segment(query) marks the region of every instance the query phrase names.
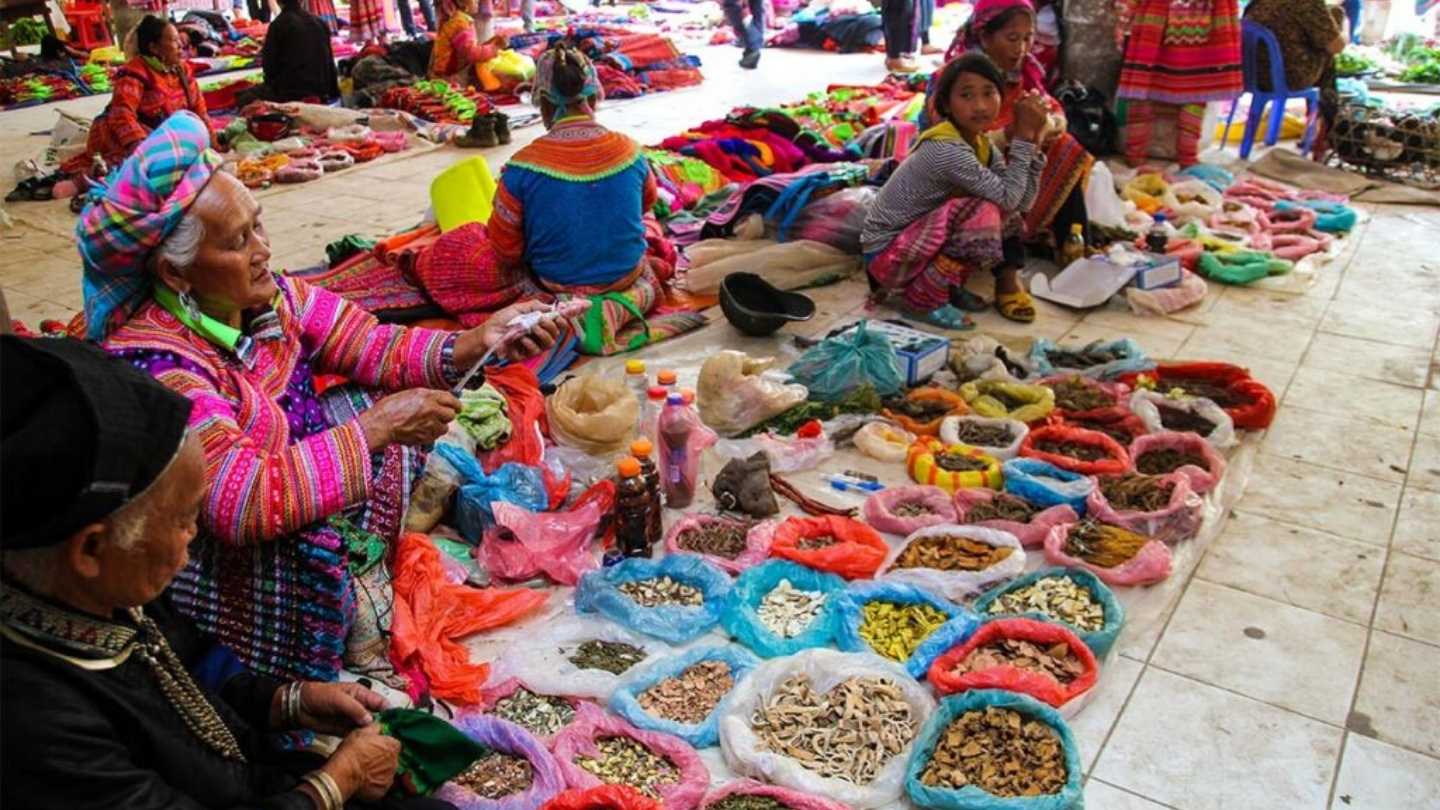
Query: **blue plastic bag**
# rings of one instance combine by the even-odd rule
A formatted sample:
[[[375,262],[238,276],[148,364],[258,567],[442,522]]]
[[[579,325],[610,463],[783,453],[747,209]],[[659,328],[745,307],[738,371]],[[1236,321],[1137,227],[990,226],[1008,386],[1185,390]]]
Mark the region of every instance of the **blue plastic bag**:
[[[658,560],[633,558],[583,576],[575,593],[575,605],[579,612],[599,612],[629,629],[676,644],[684,644],[707,632],[717,625],[729,597],[732,581],[719,568],[692,554],[674,554]],[[661,577],[665,576],[696,588],[702,592],[703,604],[698,607],[667,605],[650,608],[642,607],[617,588],[624,583]]]
[[[936,659],[949,650],[966,642],[983,621],[980,616],[967,610],[951,619],[924,639],[912,655],[906,666],[907,671],[918,680],[925,680],[931,666]]]
[[[1018,458],[1003,462],[1004,491],[1022,498],[1042,510],[1057,505],[1069,505],[1080,518],[1086,515],[1086,500],[1096,485],[1094,478],[1062,469],[1044,461],[1028,458]],[[1065,483],[1057,486],[1040,481],[1040,477],[1057,479]]]
[[[866,321],[861,321],[856,329],[823,341],[806,352],[787,371],[808,388],[812,399],[828,402],[840,401],[866,385],[872,386],[881,397],[895,396],[903,389],[905,380],[896,354],[888,339],[882,334],[868,330]]]
[[[786,560],[771,560],[742,572],[734,584],[729,601],[721,617],[721,624],[731,636],[761,658],[772,658],[790,655],[805,649],[830,645],[834,637],[834,621],[836,598],[845,588],[844,580],[835,575],[826,573]],[[788,580],[796,589],[825,592],[827,598],[819,613],[805,630],[792,638],[783,638],[771,631],[760,619],[757,610],[762,601],[782,580]]]
[[[902,605],[925,604],[943,612],[950,620],[970,614],[968,610],[915,586],[888,582],[877,581],[852,584],[848,589],[837,595],[835,624],[836,646],[845,652],[870,652],[878,655],[860,635],[864,605],[873,601],[893,602]],[[929,665],[929,660],[921,661],[919,646],[902,665],[915,678],[922,679]]]
[[[736,685],[760,661],[747,650],[734,645],[695,648],[674,656],[659,660],[626,677],[611,696],[608,705],[611,710],[638,728],[665,733],[681,738],[697,749],[717,746],[719,741],[718,722],[729,695],[718,703],[700,724],[686,724],[657,717],[645,710],[638,702],[638,696],[662,680],[679,675],[693,665],[712,660],[722,661],[729,667],[732,679]]]
[[[463,482],[458,492],[456,503],[456,523],[461,535],[474,544],[480,542],[486,528],[495,525],[491,504],[497,501],[513,503],[532,512],[544,512],[549,506],[549,497],[540,468],[509,462],[487,476],[478,461],[462,448],[451,444],[437,444],[434,451],[455,468]]]
[[[981,596],[974,604],[975,612],[984,619],[1018,615],[1023,617],[1049,621],[1065,625],[1084,641],[1096,658],[1103,658],[1114,644],[1123,628],[1125,620],[1124,608],[1111,589],[1089,571],[1077,568],[1052,567],[1038,570],[992,589]],[[1088,632],[1065,622],[1058,617],[1035,611],[1018,614],[990,614],[988,610],[991,603],[1006,593],[1028,587],[1038,580],[1047,577],[1060,577],[1067,578],[1089,591],[1096,602],[1100,604],[1104,613],[1104,623],[1101,629]]]
[[[1077,745],[1072,732],[1056,710],[1030,697],[1001,690],[975,690],[944,699],[927,721],[916,740],[906,774],[906,793],[917,806],[938,810],[1083,810],[1082,768]],[[920,780],[940,737],[956,717],[971,711],[982,711],[991,707],[1008,709],[1041,721],[1055,730],[1060,740],[1067,771],[1066,784],[1058,793],[1032,797],[1000,798],[970,784],[958,790],[926,786]]]
[[[1125,338],[1106,342],[1097,341],[1083,348],[1116,354],[1119,359],[1082,369],[1072,369],[1056,366],[1050,360],[1047,354],[1059,348],[1055,342],[1045,338],[1038,338],[1033,341],[1028,358],[1037,376],[1046,377],[1056,374],[1073,373],[1096,379],[1110,379],[1131,372],[1146,371],[1154,368],[1156,364],[1145,353],[1138,343],[1129,338]]]

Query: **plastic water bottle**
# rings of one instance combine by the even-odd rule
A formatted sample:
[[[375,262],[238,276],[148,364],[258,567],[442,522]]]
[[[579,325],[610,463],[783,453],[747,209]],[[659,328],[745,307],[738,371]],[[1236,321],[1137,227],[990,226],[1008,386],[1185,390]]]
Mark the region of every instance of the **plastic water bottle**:
[[[642,423],[638,436],[654,442],[658,442],[657,429],[658,418],[666,403],[668,392],[664,387],[654,386],[648,389],[646,399],[642,407]]]
[[[637,437],[643,434],[645,408],[649,388],[645,363],[640,360],[628,360],[625,364],[625,380],[627,387],[636,398],[638,405],[637,412],[636,433]]]

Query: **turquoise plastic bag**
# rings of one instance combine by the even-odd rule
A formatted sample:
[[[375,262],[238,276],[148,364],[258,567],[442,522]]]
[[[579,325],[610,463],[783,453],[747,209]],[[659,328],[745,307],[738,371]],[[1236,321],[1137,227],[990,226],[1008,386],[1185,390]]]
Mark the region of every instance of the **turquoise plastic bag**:
[[[722,570],[694,554],[675,554],[656,560],[633,558],[583,576],[575,593],[575,605],[579,612],[598,612],[632,630],[676,644],[684,644],[709,631],[717,625],[730,595],[731,581]],[[699,589],[704,603],[698,607],[671,605],[644,608],[618,589],[622,583],[656,578],[664,576]]]
[[[1353,229],[1358,222],[1358,212],[1350,206],[1338,202],[1321,200],[1308,200],[1293,202],[1281,200],[1277,202],[1275,207],[1277,211],[1283,212],[1303,207],[1312,209],[1318,213],[1315,229],[1327,233],[1346,233]]]
[[[906,665],[907,671],[918,680],[925,680],[934,661],[947,651],[966,642],[983,621],[977,613],[972,613],[967,610],[951,619],[923,640]]]
[[[880,656],[860,635],[860,628],[863,621],[863,606],[872,601],[894,602],[901,605],[922,604],[928,605],[946,614],[947,622],[966,615],[978,623],[977,619],[966,609],[923,589],[910,585],[880,581],[854,583],[836,597],[835,635],[837,648],[847,652],[869,652]],[[922,680],[930,661],[922,661],[918,646],[906,661],[900,663],[912,677]]]
[[[1148,357],[1140,345],[1129,337],[1105,342],[1097,341],[1084,347],[1084,349],[1113,354],[1117,359],[1086,368],[1074,369],[1055,365],[1048,355],[1059,348],[1055,342],[1045,338],[1038,338],[1033,341],[1028,358],[1037,376],[1046,377],[1057,374],[1073,373],[1096,379],[1110,379],[1132,372],[1146,371],[1155,368],[1155,362]]]
[[[906,792],[916,805],[935,810],[1083,810],[1082,768],[1077,745],[1072,733],[1058,712],[1046,705],[1027,696],[1001,690],[975,690],[948,698],[941,702],[921,731],[915,744],[906,775]],[[971,784],[959,789],[929,787],[919,781],[940,737],[955,718],[969,711],[981,711],[991,707],[1008,709],[1039,720],[1055,730],[1060,739],[1067,771],[1066,784],[1057,794],[1032,797],[1000,798]]]
[[[1053,567],[1038,570],[987,591],[974,604],[975,612],[983,618],[1019,616],[1054,622],[1065,625],[1075,632],[1097,658],[1103,658],[1113,646],[1124,626],[1125,614],[1124,608],[1111,589],[1089,571],[1075,568]],[[1058,617],[1035,611],[1017,614],[989,614],[989,607],[995,600],[1007,593],[1028,587],[1038,580],[1047,577],[1062,577],[1067,578],[1089,591],[1094,599],[1101,605],[1104,613],[1104,623],[1101,629],[1087,632],[1064,621]]]
[[[773,658],[791,655],[804,649],[828,646],[835,637],[834,619],[837,597],[845,588],[845,581],[839,577],[785,560],[771,560],[741,573],[734,585],[729,602],[721,616],[721,624],[732,637],[761,658]],[[757,612],[762,601],[782,580],[788,580],[796,589],[826,592],[827,600],[809,627],[793,638],[781,638],[762,623]]]
[[[532,512],[545,512],[549,506],[549,497],[540,468],[514,463],[505,464],[487,476],[477,460],[462,448],[448,443],[440,443],[433,449],[459,473],[463,482],[456,497],[456,517],[457,527],[464,538],[473,543],[480,543],[486,528],[495,525],[491,503],[502,501],[520,506]]]
[[[1003,462],[1004,491],[1022,498],[1040,509],[1064,504],[1071,507],[1080,518],[1086,515],[1086,500],[1096,484],[1094,478],[1062,469],[1044,461],[1028,458],[1018,458]],[[1039,479],[1053,479],[1061,483],[1052,483]]]
[[[882,397],[897,395],[903,388],[905,381],[898,359],[887,337],[867,329],[867,322],[861,321],[855,330],[823,341],[806,352],[787,371],[809,389],[811,399],[829,402],[840,401],[866,385],[873,386]]]
[[[728,695],[718,703],[700,724],[685,724],[655,716],[643,708],[638,701],[638,696],[662,680],[676,676],[695,664],[713,660],[721,661],[729,667],[733,683],[738,684],[760,661],[744,648],[733,645],[695,648],[674,656],[656,661],[637,672],[627,675],[609,699],[609,709],[638,728],[665,733],[681,738],[697,749],[717,746],[719,740],[718,723],[728,700]]]

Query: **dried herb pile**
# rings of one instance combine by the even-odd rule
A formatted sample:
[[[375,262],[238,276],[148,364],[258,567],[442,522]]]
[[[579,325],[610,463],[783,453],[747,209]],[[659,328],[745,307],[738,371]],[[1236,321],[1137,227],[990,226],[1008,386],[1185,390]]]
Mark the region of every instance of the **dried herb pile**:
[[[952,670],[958,674],[977,672],[1007,665],[1050,676],[1063,686],[1071,683],[1084,674],[1084,665],[1065,642],[1044,646],[1020,639],[1004,639],[975,648]]]
[[[912,399],[903,397],[890,399],[885,402],[885,408],[896,414],[900,414],[920,422],[929,422],[949,414],[955,406],[942,400],[923,398]]]
[[[1078,350],[1052,349],[1046,353],[1046,357],[1054,367],[1067,369],[1086,369],[1123,359],[1124,355],[1115,351],[1099,349],[1099,342],[1094,342]]]
[[[1008,493],[997,493],[988,501],[975,504],[969,507],[964,516],[964,522],[971,523],[993,520],[1002,520],[1029,523],[1037,513],[1036,509],[1023,499]]]
[[[518,725],[539,736],[552,736],[573,720],[575,713],[574,707],[562,698],[539,695],[521,687],[509,696],[497,701],[490,714]]]
[[[771,797],[752,795],[733,795],[708,805],[708,810],[790,810],[789,806]]]
[[[1044,577],[1027,586],[1004,593],[989,604],[987,610],[989,614],[1021,614],[1035,612],[1065,623],[1084,632],[1100,631],[1104,626],[1105,618],[1103,607],[1089,590],[1067,577]]]
[[[1157,403],[1157,410],[1163,427],[1168,430],[1180,432],[1193,432],[1206,437],[1215,429],[1216,424],[1190,410],[1161,403]]]
[[[679,723],[691,725],[702,723],[735,684],[729,666],[722,661],[710,660],[700,662],[687,668],[678,675],[661,680],[637,696],[638,704],[653,716]]]
[[[909,518],[928,516],[934,514],[933,510],[922,500],[917,500],[913,501],[904,501],[894,506],[891,511],[896,517]]]
[[[795,547],[799,550],[817,550],[827,548],[835,545],[839,543],[839,539],[831,535],[816,535],[803,537],[796,541]]]
[[[948,620],[948,616],[943,612],[927,604],[903,604],[882,600],[873,600],[865,604],[861,610],[862,619],[857,634],[881,655],[900,662],[907,661],[922,641]]]
[[[763,625],[771,632],[783,639],[793,638],[806,631],[819,615],[827,601],[827,595],[820,591],[798,589],[787,579],[782,579],[761,601],[757,609],[757,615]]]
[[[1208,470],[1209,466],[1205,457],[1197,453],[1180,451],[1166,448],[1147,451],[1135,460],[1136,469],[1141,473],[1153,475],[1161,475],[1171,473],[1183,466],[1192,465],[1204,470]]]
[[[964,453],[945,450],[938,452],[934,456],[936,465],[942,469],[951,472],[985,471],[990,465],[989,461]]]
[[[804,767],[824,777],[844,779],[859,785],[869,785],[893,756],[897,756],[914,737],[919,722],[900,689],[891,680],[881,677],[851,677],[822,695],[815,692],[809,678],[799,674],[783,682],[752,714],[751,725],[763,749],[794,758]]]
[[[1103,448],[1098,445],[1078,442],[1052,439],[1044,439],[1034,443],[1034,448],[1039,451],[1083,461],[1095,461],[1107,458],[1107,454]]]
[[[577,757],[573,763],[605,783],[627,785],[653,799],[660,800],[659,787],[679,783],[680,772],[669,760],[655,753],[628,737],[604,737],[596,741],[599,757]]]
[[[919,779],[927,786],[956,789],[973,785],[997,797],[1008,798],[1054,794],[1063,789],[1067,778],[1067,769],[1060,739],[1053,729],[1040,721],[1028,719],[1011,709],[988,708],[982,711],[965,712],[954,719],[938,739],[933,753]]]
[[[495,800],[510,796],[528,789],[533,782],[533,766],[523,757],[496,751],[491,751],[479,758],[464,771],[452,780],[456,784],[467,789],[483,798]]]
[[[644,649],[625,643],[593,639],[581,643],[567,660],[580,669],[593,669],[605,671],[615,675],[621,675],[635,665],[643,661],[646,656]]]
[[[1055,406],[1062,410],[1080,412],[1112,407],[1116,404],[1116,399],[1097,385],[1081,378],[1073,376],[1049,385],[1055,395]]]
[[[894,562],[892,568],[926,568],[942,570],[977,571],[987,569],[1012,555],[1014,549],[1007,546],[994,546],[968,537],[944,535],[934,535],[918,538],[908,544]]]
[[[1167,480],[1160,476],[1141,474],[1125,474],[1113,476],[1100,476],[1097,484],[1112,509],[1123,511],[1153,512],[1166,508],[1169,504],[1175,485],[1174,481]]]
[[[1147,541],[1144,536],[1113,525],[1102,524],[1092,519],[1085,519],[1070,528],[1063,550],[1066,554],[1103,568],[1112,568],[1127,562],[1137,554]]]
[[[617,589],[642,607],[651,608],[661,606],[688,606],[697,607],[703,605],[703,595],[699,589],[666,576],[630,581],[620,584]]]
[[[677,539],[677,545],[684,550],[733,560],[746,549],[747,536],[751,526],[744,523],[732,521],[704,521],[681,532]]]

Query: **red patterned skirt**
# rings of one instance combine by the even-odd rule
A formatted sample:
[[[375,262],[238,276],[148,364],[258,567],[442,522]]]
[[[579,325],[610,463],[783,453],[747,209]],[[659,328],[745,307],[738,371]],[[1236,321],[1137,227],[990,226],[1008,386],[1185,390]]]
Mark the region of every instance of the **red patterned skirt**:
[[[1237,0],[1139,0],[1126,46],[1117,97],[1174,104],[1188,104],[1233,99],[1242,91],[1241,46],[1241,23]]]

